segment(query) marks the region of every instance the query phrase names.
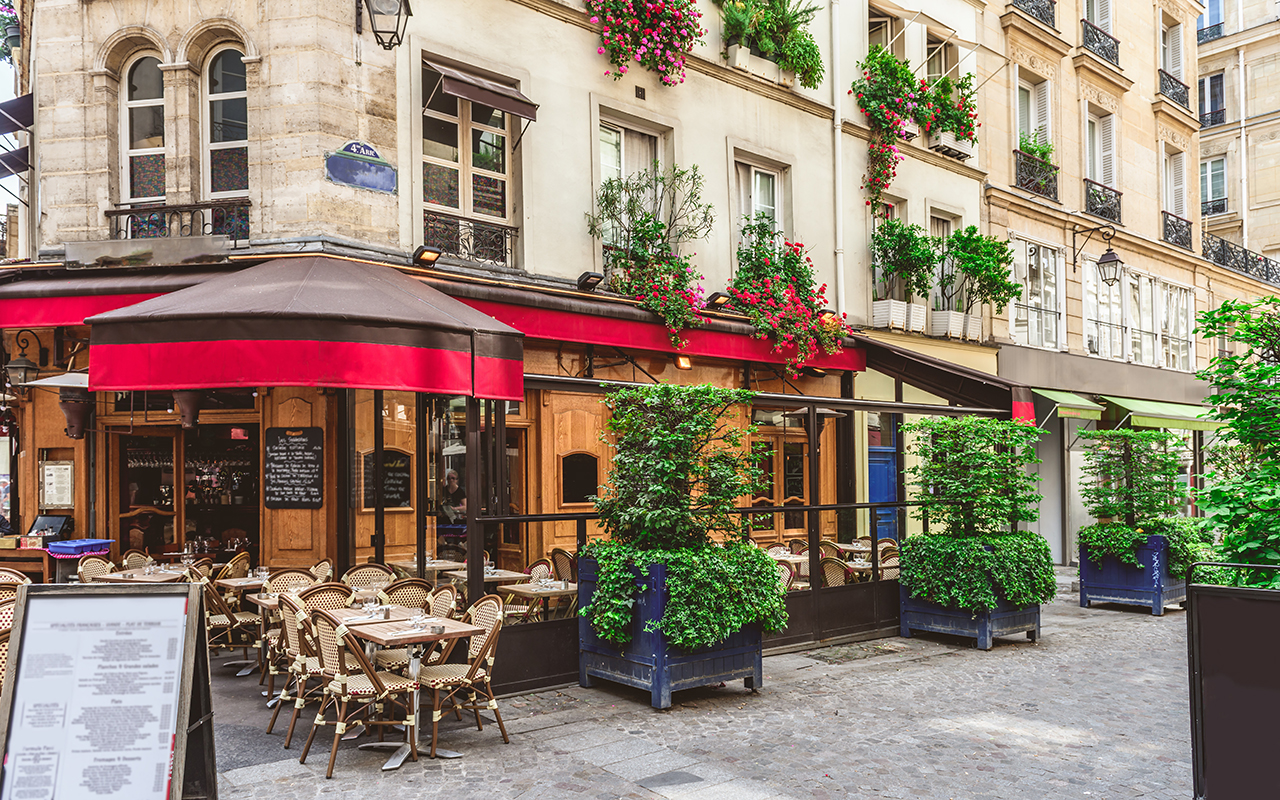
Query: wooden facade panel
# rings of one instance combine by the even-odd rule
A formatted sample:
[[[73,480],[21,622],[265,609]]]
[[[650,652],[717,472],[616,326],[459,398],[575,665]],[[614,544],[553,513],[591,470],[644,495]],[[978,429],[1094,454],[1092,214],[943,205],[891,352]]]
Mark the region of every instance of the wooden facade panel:
[[[265,455],[265,432],[268,427],[320,427],[326,430],[325,445],[325,486],[324,505],[319,509],[263,509],[261,515],[262,560],[270,566],[308,566],[325,557],[329,546],[325,534],[335,501],[336,481],[332,478],[336,474],[335,445],[328,424],[329,398],[322,395],[318,389],[308,387],[272,389],[264,404],[261,432],[260,459]]]

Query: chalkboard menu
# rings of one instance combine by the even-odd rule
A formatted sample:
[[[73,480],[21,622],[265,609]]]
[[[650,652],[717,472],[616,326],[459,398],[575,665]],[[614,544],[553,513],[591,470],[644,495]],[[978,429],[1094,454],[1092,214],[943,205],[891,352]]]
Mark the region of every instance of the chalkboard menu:
[[[383,454],[383,465],[384,507],[388,509],[412,508],[412,482],[411,453],[394,449],[384,449]],[[363,505],[365,509],[372,509],[376,506],[375,485],[375,461],[373,451],[363,455]]]
[[[273,509],[317,509],[323,506],[323,430],[319,427],[298,428],[267,428],[265,436],[265,447],[263,493],[265,507]]]

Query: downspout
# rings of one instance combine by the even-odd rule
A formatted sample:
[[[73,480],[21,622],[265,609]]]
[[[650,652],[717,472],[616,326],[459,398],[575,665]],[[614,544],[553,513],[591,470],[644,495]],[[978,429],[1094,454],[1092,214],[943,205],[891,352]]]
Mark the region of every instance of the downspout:
[[[839,79],[840,69],[839,0],[831,0],[831,85],[833,104],[833,170],[834,256],[834,287],[836,310],[841,316],[846,313],[846,303],[844,281],[844,244],[842,172],[842,117]]]
[[[1245,70],[1243,48],[1237,47],[1238,67],[1239,125],[1240,143],[1239,147],[1241,192],[1240,201],[1240,214],[1242,222],[1242,245],[1244,249],[1249,250],[1248,178],[1246,118],[1247,114],[1245,84]]]

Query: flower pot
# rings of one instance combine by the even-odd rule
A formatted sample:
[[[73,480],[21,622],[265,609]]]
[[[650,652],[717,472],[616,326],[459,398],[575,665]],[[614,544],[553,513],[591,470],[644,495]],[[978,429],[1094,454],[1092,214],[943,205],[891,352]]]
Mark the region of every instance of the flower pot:
[[[580,661],[580,686],[589,687],[597,677],[649,691],[653,708],[669,708],[673,691],[710,685],[741,678],[748,689],[762,686],[762,630],[759,624],[748,625],[717,646],[690,652],[679,650],[668,643],[664,634],[655,628],[663,615],[668,597],[665,565],[654,565],[643,576],[638,569],[633,572],[640,587],[634,602],[630,641],[620,646],[598,638],[585,617],[579,617]],[[579,609],[590,605],[597,583],[597,563],[594,558],[580,557],[578,563],[578,591]]]
[[[947,131],[930,134],[928,141],[928,148],[953,158],[964,160],[973,157],[976,153],[976,147],[973,142],[957,139],[954,133]]]
[[[884,328],[906,330],[906,321],[907,305],[904,301],[890,300],[877,300],[872,302],[872,327],[877,328]]]
[[[786,88],[793,88],[796,80],[796,73],[792,70],[780,70],[779,79],[779,83]]]
[[[5,26],[5,31],[6,43],[10,49],[19,49],[21,46],[21,28],[19,24],[14,24]]]
[[[906,587],[900,583],[900,636],[910,638],[914,631],[938,633],[974,638],[977,649],[990,650],[994,636],[1007,636],[1024,632],[1029,640],[1036,641],[1040,634],[1040,605],[1015,606],[1002,598],[994,610],[977,612],[967,609],[945,607],[927,600],[911,597]]]
[[[973,341],[981,341],[982,337],[982,319],[980,315],[969,314],[965,314],[963,339]]]
[[[963,337],[965,328],[964,324],[966,315],[962,312],[933,310],[929,330],[929,334],[934,337],[959,339]]]
[[[730,66],[744,71],[748,71],[751,55],[750,48],[739,44],[731,44],[727,49],[727,57]]]
[[[1136,546],[1137,565],[1125,563],[1114,557],[1092,555],[1085,544],[1080,545],[1080,606],[1087,609],[1093,601],[1144,606],[1150,607],[1153,615],[1163,615],[1165,606],[1185,602],[1187,595],[1185,580],[1167,575],[1168,545],[1165,536],[1149,535],[1145,544]]]
[[[918,124],[912,120],[905,120],[900,129],[900,138],[910,141],[916,138],[920,132],[920,128]]]
[[[922,333],[926,330],[928,309],[926,305],[914,303],[908,303],[906,313],[905,330],[909,332]]]

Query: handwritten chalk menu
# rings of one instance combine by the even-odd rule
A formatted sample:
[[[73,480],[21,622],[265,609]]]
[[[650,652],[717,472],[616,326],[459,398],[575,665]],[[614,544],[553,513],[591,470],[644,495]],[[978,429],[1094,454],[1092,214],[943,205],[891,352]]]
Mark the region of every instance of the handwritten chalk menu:
[[[273,509],[317,509],[323,506],[323,484],[324,436],[321,427],[267,428],[265,436],[265,447],[263,493],[265,507]]]
[[[59,798],[168,798],[178,727],[188,621],[188,594],[95,594],[29,594],[23,612],[21,643],[9,669],[17,669],[11,684],[4,771],[0,795],[4,800],[55,800]]]
[[[394,449],[384,449],[383,454],[383,467],[384,505],[386,509],[412,508],[412,462],[410,453]],[[362,463],[363,505],[364,509],[372,509],[376,506],[375,485],[375,460],[373,451],[363,455]]]

